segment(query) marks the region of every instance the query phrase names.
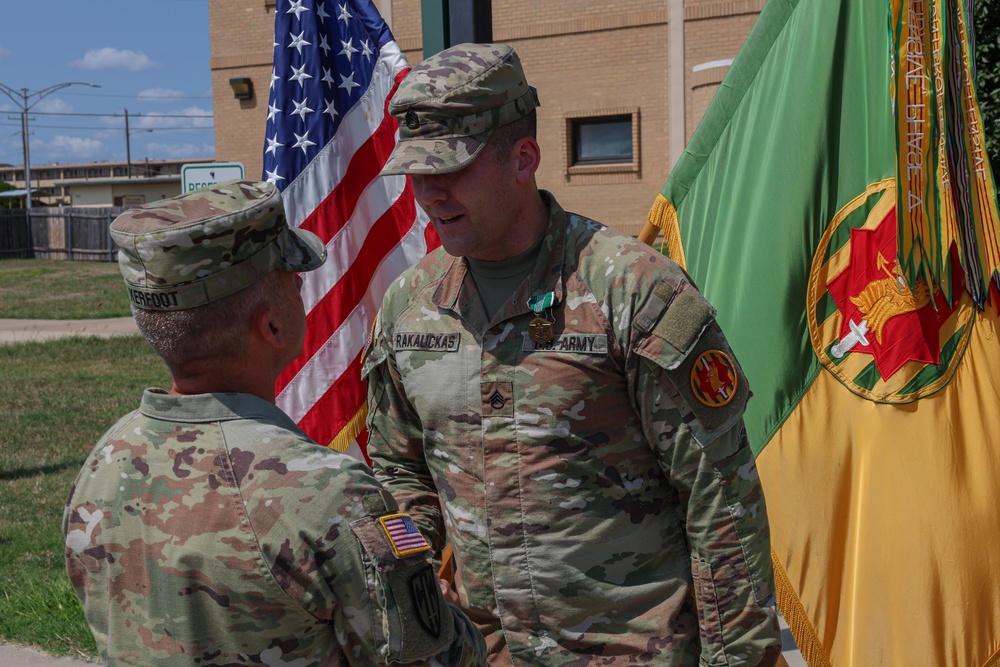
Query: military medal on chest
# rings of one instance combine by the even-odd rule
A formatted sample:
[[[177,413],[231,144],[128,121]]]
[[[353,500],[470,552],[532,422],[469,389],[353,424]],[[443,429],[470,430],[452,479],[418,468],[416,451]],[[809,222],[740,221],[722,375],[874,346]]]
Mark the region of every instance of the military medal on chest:
[[[528,301],[528,306],[537,316],[528,324],[528,335],[536,344],[545,345],[549,344],[553,339],[552,319],[551,312],[545,313],[554,304],[554,292],[549,292],[545,294],[530,297]]]

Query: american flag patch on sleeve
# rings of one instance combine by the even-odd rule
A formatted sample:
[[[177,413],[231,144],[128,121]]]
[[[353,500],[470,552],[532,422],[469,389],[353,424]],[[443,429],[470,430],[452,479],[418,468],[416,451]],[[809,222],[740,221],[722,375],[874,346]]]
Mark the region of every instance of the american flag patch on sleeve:
[[[402,557],[430,550],[430,546],[417,528],[408,514],[394,514],[381,517],[378,519],[397,557]]]

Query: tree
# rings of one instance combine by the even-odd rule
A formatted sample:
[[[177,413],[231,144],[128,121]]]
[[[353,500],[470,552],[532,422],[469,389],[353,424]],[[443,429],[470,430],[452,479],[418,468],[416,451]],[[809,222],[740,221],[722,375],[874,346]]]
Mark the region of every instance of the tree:
[[[986,137],[987,151],[995,178],[1000,178],[1000,4],[992,0],[976,0],[974,6],[974,22],[976,37],[975,61],[977,70],[976,77],[978,96],[983,116],[984,133]]]
[[[9,198],[0,198],[0,208],[14,208],[18,201],[17,199]],[[15,189],[15,187],[9,183],[0,180],[0,193]]]

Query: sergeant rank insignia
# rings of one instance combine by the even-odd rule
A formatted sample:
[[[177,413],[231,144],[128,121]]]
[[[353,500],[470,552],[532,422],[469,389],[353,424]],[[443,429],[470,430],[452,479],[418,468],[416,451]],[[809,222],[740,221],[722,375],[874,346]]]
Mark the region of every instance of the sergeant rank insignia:
[[[380,517],[378,520],[384,531],[396,556],[400,558],[430,550],[430,546],[417,528],[408,514],[402,513]]]

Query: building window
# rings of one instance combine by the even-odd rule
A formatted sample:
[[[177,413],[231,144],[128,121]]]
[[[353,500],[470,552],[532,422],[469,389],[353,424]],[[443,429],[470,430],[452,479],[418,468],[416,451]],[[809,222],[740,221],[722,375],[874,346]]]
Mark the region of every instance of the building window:
[[[617,107],[571,111],[565,115],[565,136],[564,153],[566,182],[570,184],[591,185],[603,182],[641,181],[640,112],[639,107]]]
[[[622,115],[597,118],[582,118],[572,119],[572,165],[610,164],[632,163],[634,154],[633,145],[633,119],[631,115]]]

